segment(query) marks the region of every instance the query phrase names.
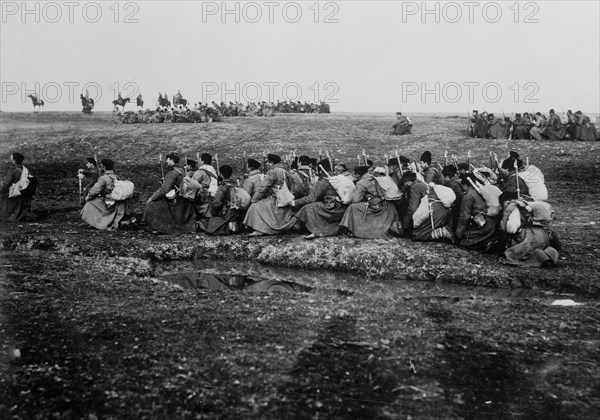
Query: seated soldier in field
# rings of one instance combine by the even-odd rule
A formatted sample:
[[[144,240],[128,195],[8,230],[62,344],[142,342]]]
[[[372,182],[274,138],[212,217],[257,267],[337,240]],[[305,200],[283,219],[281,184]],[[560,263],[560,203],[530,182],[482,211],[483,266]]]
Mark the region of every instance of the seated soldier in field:
[[[384,238],[390,236],[390,230],[398,221],[398,215],[394,204],[385,200],[372,173],[369,172],[370,167],[366,166],[359,166],[354,169],[355,175],[358,180],[356,184],[356,188],[352,196],[352,203],[348,206],[339,226],[345,228],[356,237],[361,238]]]
[[[425,183],[429,183],[432,182],[437,184],[441,184],[441,177],[438,169],[432,165],[432,156],[429,151],[425,151],[421,156],[420,161],[421,172]]]
[[[461,247],[474,250],[486,250],[491,249],[495,241],[497,226],[499,221],[499,217],[490,217],[487,213],[487,206],[485,201],[472,184],[477,180],[473,174],[466,174],[461,179],[462,186],[465,191],[464,196],[462,197],[459,216],[456,226],[456,235],[457,241]]]
[[[327,173],[331,171],[329,159],[324,159],[319,164],[319,180],[311,193],[307,196],[291,202],[291,206],[298,212],[293,216],[297,221],[311,233],[304,239],[313,239],[319,237],[332,236],[338,233],[340,223],[347,207],[342,201],[336,190],[327,177]]]
[[[245,178],[243,182],[242,187],[251,197],[256,193],[260,184],[264,178],[264,174],[261,173],[259,169],[261,167],[261,163],[254,159],[250,158],[247,160],[247,164],[249,171]]]
[[[551,140],[564,140],[566,133],[566,129],[563,125],[559,116],[556,114],[554,109],[550,109],[549,114],[550,116],[544,134]]]
[[[546,121],[545,119],[539,111],[535,115],[535,121],[533,126],[530,130],[530,133],[531,137],[537,140],[542,140],[542,135],[543,137],[546,127]]]
[[[219,172],[222,178],[223,178],[214,197],[211,202],[210,217],[199,221],[198,225],[200,229],[209,234],[216,235],[228,235],[234,233],[238,233],[240,230],[243,212],[237,200],[235,181],[231,178],[233,171],[232,167],[228,165],[224,165],[219,168]]]
[[[397,118],[397,122],[393,126],[393,131],[390,133],[393,135],[401,135],[410,134],[412,127],[412,122],[407,118],[403,116],[401,112],[396,113]]]
[[[252,203],[247,211],[243,224],[255,230],[250,236],[270,235],[274,235],[282,233],[294,227],[295,220],[292,217],[293,211],[291,207],[285,203],[278,203],[276,195],[276,190],[281,189],[285,182],[289,190],[292,180],[291,175],[283,168],[280,156],[273,154],[268,154],[267,161],[269,168],[264,180],[252,198]]]
[[[515,168],[515,162],[519,169],[523,168],[523,164],[522,160],[518,159],[518,154],[511,152],[511,156],[503,161],[501,165],[500,172],[501,181],[499,186],[503,193],[516,193],[518,189],[519,195],[529,195],[529,190],[524,180],[518,176],[518,169]]]
[[[117,230],[122,219],[129,215],[128,205],[127,200],[119,201],[115,201],[110,198],[110,194],[114,188],[114,183],[118,179],[114,171],[114,162],[110,159],[101,159],[101,166],[104,168],[103,175],[99,177],[97,182],[91,188],[85,198],[85,204],[81,212],[82,219],[87,223],[93,227],[100,230]]]
[[[196,231],[196,220],[193,202],[179,195],[179,190],[182,186],[185,175],[184,169],[180,163],[181,156],[173,152],[166,155],[166,163],[169,168],[161,185],[148,200],[145,213],[142,222],[146,223],[148,228],[153,231],[159,233],[171,234],[178,233],[190,233]]]
[[[14,166],[7,174],[3,166],[1,173],[3,177],[0,189],[0,222],[10,222],[14,223],[19,222],[27,218],[35,218],[31,210],[30,212],[32,199],[37,187],[37,180],[31,177],[29,170],[23,164],[25,157],[19,153],[12,153],[11,157],[11,161]]]
[[[415,241],[428,241],[443,240],[453,242],[454,238],[448,227],[450,216],[450,210],[441,203],[434,189],[427,184],[418,180],[414,172],[406,172],[403,176],[403,183],[408,189],[408,207],[406,212],[403,216],[402,224],[404,235],[409,236]]]

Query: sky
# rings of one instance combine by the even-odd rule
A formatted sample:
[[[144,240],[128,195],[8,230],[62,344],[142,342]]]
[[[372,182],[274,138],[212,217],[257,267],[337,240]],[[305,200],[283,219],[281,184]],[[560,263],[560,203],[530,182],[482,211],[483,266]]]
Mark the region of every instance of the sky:
[[[333,112],[469,112],[474,109],[505,113],[572,109],[594,114],[600,112],[600,1],[429,1],[243,1],[95,1],[69,1],[43,2],[1,1],[0,76],[2,87],[0,111],[32,111],[32,105],[27,95],[37,92],[45,102],[44,111],[81,111],[79,96],[86,89],[96,100],[96,111],[110,111],[117,94],[134,98],[141,93],[146,107],[155,107],[159,92],[167,93],[170,99],[179,91],[191,102],[249,102],[287,100],[329,103]]]

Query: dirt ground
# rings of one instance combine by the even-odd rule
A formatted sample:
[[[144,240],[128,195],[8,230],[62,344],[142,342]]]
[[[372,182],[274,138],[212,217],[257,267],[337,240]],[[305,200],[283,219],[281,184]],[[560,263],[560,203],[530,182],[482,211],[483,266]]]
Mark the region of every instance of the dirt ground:
[[[0,418],[387,418],[600,418],[599,286],[600,228],[600,144],[591,142],[507,141],[466,138],[466,117],[415,115],[413,134],[401,137],[388,135],[394,115],[333,114],[329,115],[278,115],[272,118],[232,118],[212,124],[115,125],[109,114],[43,113],[39,115],[0,113],[0,156],[3,172],[11,152],[18,151],[26,156],[25,164],[41,181],[33,206],[37,221],[1,226],[0,315]],[[145,200],[160,184],[159,154],[175,150],[189,157],[205,151],[218,155],[220,164],[231,164],[241,177],[243,152],[262,161],[262,152],[310,154],[329,149],[335,158],[354,166],[363,147],[376,163],[395,149],[417,158],[426,149],[442,164],[444,149],[463,160],[470,149],[474,164],[488,163],[490,150],[502,157],[514,149],[543,171],[556,217],[554,225],[563,243],[558,266],[551,269],[522,269],[503,265],[496,257],[466,251],[444,244],[418,244],[404,239],[366,240],[338,237],[307,242],[293,234],[265,238],[235,237],[213,238],[202,235],[157,236],[141,231],[98,232],[86,225],[79,217],[77,170],[91,154],[115,159],[117,174],[136,183],[135,212],[142,214]],[[266,277],[283,278],[319,289],[314,293],[270,293],[180,288],[160,279],[163,274],[211,268],[216,260],[237,273],[255,269]],[[555,299],[571,299],[583,305],[571,307],[551,306]],[[326,293],[339,288],[348,293]]]

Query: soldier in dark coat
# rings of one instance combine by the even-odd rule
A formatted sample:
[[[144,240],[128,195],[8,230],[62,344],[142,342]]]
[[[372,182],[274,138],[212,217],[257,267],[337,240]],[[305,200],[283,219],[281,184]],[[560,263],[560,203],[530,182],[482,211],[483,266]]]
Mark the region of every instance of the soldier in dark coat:
[[[432,166],[432,156],[429,151],[425,151],[421,156],[420,160],[420,164],[422,171],[422,175],[426,184],[432,182],[437,184],[441,184],[441,177],[438,169]]]
[[[529,121],[522,117],[521,113],[517,113],[514,120],[512,122],[513,128],[512,135],[512,139],[530,139],[528,124]]]
[[[401,112],[396,113],[397,118],[397,122],[393,126],[393,130],[390,134],[397,135],[401,135],[410,134],[412,127],[412,122],[407,118],[403,116]]]
[[[416,173],[412,172],[408,172],[403,175],[404,183],[409,190],[409,197],[408,208],[406,212],[403,216],[403,228],[405,235],[409,234],[414,241],[423,241],[446,240],[452,242],[454,239],[448,227],[448,223],[450,216],[450,210],[445,207],[439,200],[433,188],[423,182],[417,180]],[[427,195],[429,206],[427,219],[417,226],[414,226],[413,216],[420,206],[422,199]]]
[[[339,228],[339,224],[346,210],[347,205],[343,204],[338,194],[327,178],[323,169],[328,172],[331,171],[329,159],[325,159],[320,162],[319,176],[320,178],[312,191],[308,196],[292,201],[291,205],[295,209],[300,210],[293,216],[311,233],[304,239],[313,239],[319,237],[330,236],[337,235]]]
[[[242,209],[236,205],[235,190],[235,180],[231,179],[233,171],[231,166],[224,165],[219,168],[219,172],[223,179],[219,185],[215,196],[210,203],[210,217],[199,221],[199,228],[209,234],[216,235],[227,235],[239,232],[240,230],[242,215]]]
[[[469,181],[469,177],[474,183],[476,180],[473,174],[467,174],[462,177],[462,183],[463,187],[466,191],[461,201],[460,213],[456,227],[456,237],[460,246],[468,249],[477,250],[482,250],[489,249],[494,241],[499,220],[497,217],[491,217],[487,215],[487,206],[483,198],[475,189]]]
[[[180,197],[176,191],[174,199],[167,200],[166,195],[172,191],[180,188],[186,172],[180,164],[180,156],[173,152],[166,156],[166,162],[170,169],[165,175],[164,179],[161,185],[148,200],[145,213],[142,222],[145,222],[150,230],[165,234],[182,233],[196,232],[196,224],[194,206],[193,202],[181,196]]]
[[[515,170],[515,161],[517,164],[517,168],[523,168],[523,162],[518,158],[518,154],[511,152],[511,157],[510,157],[502,162],[500,170],[502,181],[499,186],[503,193],[516,193],[518,184],[519,195],[529,195],[529,191],[526,183],[518,174],[517,170]]]
[[[11,155],[11,162],[15,165],[9,173],[5,175],[3,170],[4,179],[0,187],[0,222],[10,222],[14,223],[19,222],[25,218],[30,212],[32,198],[32,194],[23,191],[20,196],[13,197],[9,197],[9,192],[12,185],[20,181],[23,171],[30,172],[23,166],[24,156],[18,152]]]
[[[395,207],[392,203],[385,200],[380,196],[373,174],[369,173],[369,166],[361,166],[355,168],[355,174],[359,179],[352,197],[352,204],[349,205],[339,225],[343,226],[355,236],[361,238],[386,238],[389,234],[390,228],[398,222],[398,215]],[[381,201],[379,206],[371,205],[376,201]]]
[[[584,141],[597,141],[598,137],[597,131],[595,126],[587,116],[580,111],[576,111],[575,115],[577,119],[576,122],[576,139]]]
[[[566,134],[566,130],[561,121],[560,117],[555,113],[554,109],[550,109],[549,114],[550,115],[547,126],[544,133],[550,140],[563,140]]]

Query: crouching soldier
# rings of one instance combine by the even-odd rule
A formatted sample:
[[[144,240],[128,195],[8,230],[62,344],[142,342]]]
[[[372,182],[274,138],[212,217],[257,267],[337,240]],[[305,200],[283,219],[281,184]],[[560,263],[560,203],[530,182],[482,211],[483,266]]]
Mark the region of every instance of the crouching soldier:
[[[180,156],[173,152],[166,156],[166,163],[170,169],[165,175],[163,183],[148,200],[144,216],[142,222],[146,223],[148,229],[158,233],[172,234],[175,233],[188,233],[196,231],[194,203],[180,194],[180,189],[182,189],[185,172],[182,166],[180,166]]]
[[[250,202],[250,196],[241,188],[236,187],[235,182],[231,177],[233,172],[232,166],[224,165],[218,169],[223,179],[219,186],[215,195],[210,204],[210,217],[203,219],[198,222],[199,229],[204,231],[209,234],[218,235],[226,235],[234,233],[238,233],[241,229],[241,224],[245,211]],[[240,194],[244,194],[244,198],[240,198]]]
[[[110,159],[101,159],[101,165],[104,169],[104,173],[91,188],[85,198],[85,204],[81,212],[82,218],[85,222],[97,229],[102,230],[115,230],[119,228],[119,224],[125,216],[129,216],[128,205],[127,200],[115,200],[111,198],[111,193],[115,187],[115,183],[118,179],[114,171],[114,162]]]

